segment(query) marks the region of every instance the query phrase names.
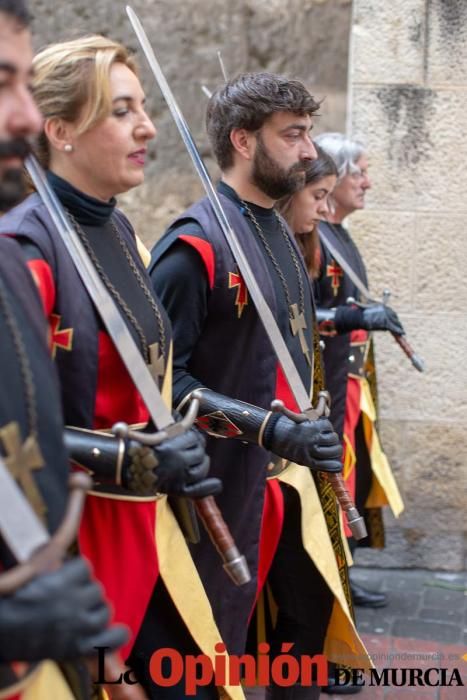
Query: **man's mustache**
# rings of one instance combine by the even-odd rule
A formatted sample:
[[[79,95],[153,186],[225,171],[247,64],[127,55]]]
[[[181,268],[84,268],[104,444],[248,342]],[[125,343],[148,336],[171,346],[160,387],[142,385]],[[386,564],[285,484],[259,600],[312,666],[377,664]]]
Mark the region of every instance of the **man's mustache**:
[[[20,138],[9,140],[0,140],[0,160],[3,159],[13,158],[17,157],[23,160],[31,153],[32,149],[31,144],[26,139]]]

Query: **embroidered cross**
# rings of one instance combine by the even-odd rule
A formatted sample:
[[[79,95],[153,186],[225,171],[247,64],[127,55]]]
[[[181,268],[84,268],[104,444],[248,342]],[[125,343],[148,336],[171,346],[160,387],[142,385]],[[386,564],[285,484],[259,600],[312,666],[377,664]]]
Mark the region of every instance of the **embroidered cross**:
[[[231,288],[238,287],[236,297],[235,304],[237,307],[237,312],[238,318],[241,318],[242,313],[244,308],[248,303],[248,291],[243,279],[238,273],[229,272],[229,289]]]
[[[338,296],[337,295],[340,285],[340,279],[343,275],[343,272],[340,266],[333,260],[331,265],[327,265],[326,272],[326,276],[331,277],[331,288],[332,286],[334,296]]]
[[[305,317],[303,312],[299,312],[298,305],[296,304],[291,304],[289,308],[291,313],[290,322],[291,330],[294,336],[296,336],[298,332],[302,352],[305,355],[308,365],[312,367],[309,349],[304,333],[304,331],[307,327]]]
[[[165,374],[165,360],[163,355],[159,351],[159,343],[157,342],[149,346],[149,357],[150,361],[148,367],[151,374],[156,382],[158,382],[159,378],[163,378]]]
[[[72,347],[73,332],[73,328],[63,329],[59,328],[61,321],[61,316],[57,314],[51,314],[49,318],[50,328],[50,341],[52,356],[54,359],[58,347],[64,350],[71,351]]]
[[[38,444],[36,439],[33,435],[29,435],[23,444],[21,440],[20,428],[17,422],[12,421],[0,429],[0,437],[5,453],[5,463],[11,474],[19,483],[37,515],[43,519],[47,509],[32,474],[33,471],[40,469],[44,466],[44,461]]]

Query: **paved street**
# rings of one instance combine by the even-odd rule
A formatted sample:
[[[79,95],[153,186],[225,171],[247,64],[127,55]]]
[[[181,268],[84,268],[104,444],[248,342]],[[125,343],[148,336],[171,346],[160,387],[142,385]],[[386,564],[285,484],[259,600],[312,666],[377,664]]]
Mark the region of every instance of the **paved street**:
[[[388,607],[373,610],[356,608],[358,627],[377,668],[457,668],[462,675],[463,682],[467,686],[467,654],[464,661],[462,657],[467,651],[467,577],[462,574],[439,573],[421,570],[397,570],[367,569],[355,567],[355,580],[366,587],[389,593],[389,603]],[[467,696],[467,687],[410,687],[387,687],[366,687],[356,696],[361,700],[464,700]],[[247,700],[264,700],[264,692],[261,688],[248,691]],[[321,694],[322,698],[334,699],[342,696]]]

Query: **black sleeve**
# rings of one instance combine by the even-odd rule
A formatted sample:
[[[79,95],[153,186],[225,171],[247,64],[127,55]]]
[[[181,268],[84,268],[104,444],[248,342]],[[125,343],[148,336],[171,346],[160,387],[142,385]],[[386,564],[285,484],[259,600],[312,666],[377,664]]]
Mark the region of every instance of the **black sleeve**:
[[[207,308],[210,290],[205,266],[198,252],[190,245],[177,239],[157,262],[151,271],[151,277],[155,291],[166,310],[172,324],[174,352],[173,359],[173,402],[175,407],[189,392],[203,385],[189,373],[188,366],[194,348],[200,335],[207,313]]]

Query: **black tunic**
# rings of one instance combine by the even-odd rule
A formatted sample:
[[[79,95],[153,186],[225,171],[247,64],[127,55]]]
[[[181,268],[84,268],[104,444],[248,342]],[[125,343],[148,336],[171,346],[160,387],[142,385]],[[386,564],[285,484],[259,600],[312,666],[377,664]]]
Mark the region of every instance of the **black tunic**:
[[[3,429],[13,422],[19,426],[22,443],[30,435],[32,426],[25,396],[26,387],[20,361],[21,352],[15,342],[8,317],[13,317],[13,323],[19,333],[20,344],[25,352],[30,371],[34,409],[37,416],[37,440],[43,459],[43,466],[31,472],[46,510],[39,513],[51,534],[57,529],[63,518],[68,497],[69,465],[63,439],[63,422],[58,381],[47,343],[47,328],[37,290],[17,243],[9,238],[0,237],[0,441],[2,454],[5,458],[5,444],[1,442]],[[0,691],[15,683],[24,675],[31,672],[36,665],[15,665],[15,667],[0,666]],[[12,567],[16,562],[0,536],[0,569]]]

